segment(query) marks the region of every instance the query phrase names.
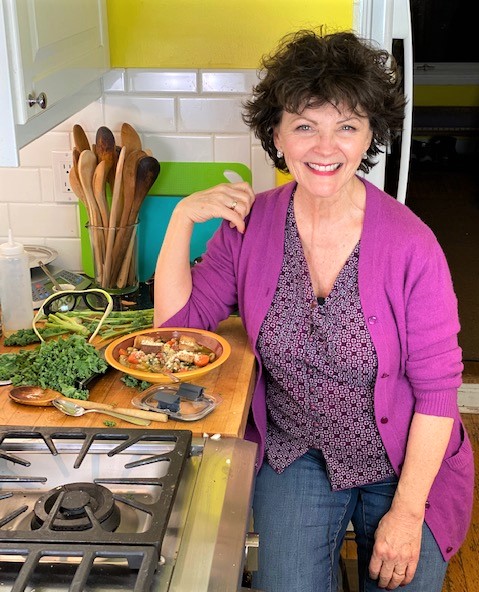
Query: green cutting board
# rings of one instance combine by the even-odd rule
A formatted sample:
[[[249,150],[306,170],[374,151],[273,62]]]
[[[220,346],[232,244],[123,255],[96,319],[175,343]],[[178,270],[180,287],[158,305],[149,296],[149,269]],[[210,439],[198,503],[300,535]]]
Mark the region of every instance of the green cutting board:
[[[146,281],[154,272],[157,258],[171,214],[178,201],[190,194],[230,180],[224,175],[229,171],[237,174],[245,181],[251,183],[252,177],[250,169],[242,163],[162,162],[159,175],[140,208],[138,234],[139,280]],[[192,260],[204,253],[207,242],[222,220],[216,219],[195,226],[190,247],[190,259]],[[93,259],[87,227],[88,217],[83,204],[79,203],[80,215],[80,232],[83,272],[90,277],[94,277]]]

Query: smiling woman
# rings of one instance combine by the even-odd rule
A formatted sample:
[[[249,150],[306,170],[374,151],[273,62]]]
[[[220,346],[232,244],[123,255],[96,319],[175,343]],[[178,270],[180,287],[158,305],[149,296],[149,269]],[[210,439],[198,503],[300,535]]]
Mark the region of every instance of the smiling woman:
[[[260,366],[246,436],[259,444],[258,471],[254,501],[255,530],[260,533],[259,570],[253,577],[253,586],[266,592],[337,589],[339,550],[349,522],[353,523],[360,548],[358,566],[361,589],[411,587],[411,591],[440,592],[448,561],[464,540],[471,514],[473,481],[472,454],[457,408],[457,390],[461,382],[461,352],[456,338],[459,328],[457,304],[445,256],[433,234],[409,209],[358,175],[375,166],[377,156],[403,126],[405,101],[395,60],[385,51],[349,32],[326,34],[317,29],[295,31],[281,40],[278,49],[263,58],[258,82],[244,105],[243,119],[259,139],[277,169],[291,172],[292,183],[256,194],[247,183],[222,184],[188,195],[174,208],[155,271],[155,323],[164,326],[192,326],[212,329],[237,307]],[[194,226],[216,217],[224,219],[197,266],[189,265],[189,246]],[[451,468],[447,457],[464,454],[464,466]],[[454,500],[444,493],[453,489],[462,493]],[[322,557],[317,548],[329,550]]]

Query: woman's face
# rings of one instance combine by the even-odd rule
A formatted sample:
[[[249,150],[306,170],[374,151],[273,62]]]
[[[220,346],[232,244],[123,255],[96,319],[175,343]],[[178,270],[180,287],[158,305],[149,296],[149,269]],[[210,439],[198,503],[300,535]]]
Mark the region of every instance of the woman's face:
[[[368,118],[354,113],[349,110],[329,104],[325,104],[319,107],[307,108],[300,114],[283,112],[282,118],[274,133],[275,147],[284,153],[284,157],[289,170],[301,188],[314,196],[332,197],[344,189],[355,175],[364,154],[370,146],[372,135]]]

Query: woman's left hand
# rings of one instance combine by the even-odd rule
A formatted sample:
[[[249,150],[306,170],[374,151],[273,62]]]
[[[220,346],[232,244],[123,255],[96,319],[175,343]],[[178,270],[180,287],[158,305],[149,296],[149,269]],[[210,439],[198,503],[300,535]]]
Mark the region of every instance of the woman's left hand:
[[[375,542],[369,568],[370,578],[378,582],[378,587],[392,590],[410,583],[414,576],[418,563],[421,545],[423,519],[409,515],[401,515],[391,509],[381,520],[375,534]]]

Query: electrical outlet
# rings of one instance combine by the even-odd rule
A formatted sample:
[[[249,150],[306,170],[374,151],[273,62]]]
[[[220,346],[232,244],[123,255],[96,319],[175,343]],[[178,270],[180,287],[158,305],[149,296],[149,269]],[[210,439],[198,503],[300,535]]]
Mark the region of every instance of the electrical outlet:
[[[69,176],[70,171],[73,166],[72,154],[68,152],[53,151],[52,154],[52,163],[54,187],[54,199],[58,202],[71,202],[77,199],[72,190],[70,185]]]

